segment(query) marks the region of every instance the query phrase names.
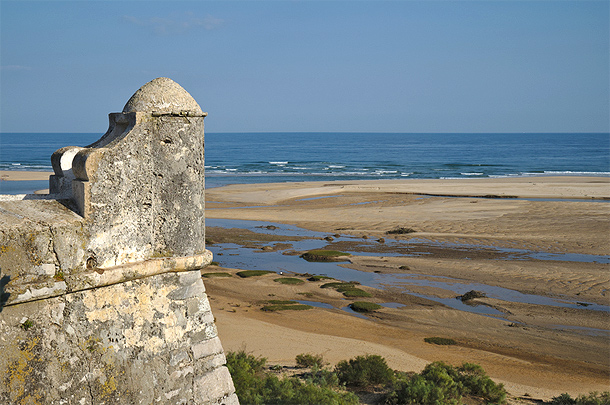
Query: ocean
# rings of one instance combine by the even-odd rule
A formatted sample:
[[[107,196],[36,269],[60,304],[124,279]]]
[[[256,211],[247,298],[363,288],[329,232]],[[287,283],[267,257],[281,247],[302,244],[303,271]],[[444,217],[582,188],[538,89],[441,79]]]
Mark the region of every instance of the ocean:
[[[416,178],[423,179],[484,178],[549,175],[569,175],[610,176],[610,133],[514,134],[479,134],[351,133],[205,133],[206,188],[237,183],[244,183]],[[0,170],[40,170],[51,171],[50,156],[57,149],[67,145],[85,146],[100,138],[101,133],[0,133]],[[47,188],[46,182],[14,182],[0,181],[0,194],[28,193],[41,188]]]

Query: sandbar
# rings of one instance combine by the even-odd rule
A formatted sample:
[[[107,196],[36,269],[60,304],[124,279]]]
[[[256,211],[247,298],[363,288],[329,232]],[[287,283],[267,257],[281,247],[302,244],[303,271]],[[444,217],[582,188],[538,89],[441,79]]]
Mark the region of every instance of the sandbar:
[[[53,172],[39,171],[16,171],[0,170],[0,181],[29,181],[44,180],[48,180],[49,176],[53,174]]]

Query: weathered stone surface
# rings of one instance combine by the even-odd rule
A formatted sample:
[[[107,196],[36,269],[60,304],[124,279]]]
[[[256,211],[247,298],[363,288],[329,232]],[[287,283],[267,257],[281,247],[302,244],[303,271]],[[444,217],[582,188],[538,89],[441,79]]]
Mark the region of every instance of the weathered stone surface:
[[[238,404],[199,270],[211,262],[213,256],[205,248],[204,209],[203,113],[198,105],[184,89],[169,79],[159,78],[143,86],[127,103],[122,113],[110,114],[110,127],[101,139],[85,148],[67,146],[55,152],[51,158],[55,174],[50,179],[51,195],[21,199],[0,196],[0,351],[0,404],[128,404],[143,403],[180,404]]]
[[[140,88],[130,99],[124,107],[123,112],[142,112],[166,114],[174,114],[178,115],[182,113],[203,114],[200,107],[188,92],[172,80],[168,78],[161,77],[153,80]]]
[[[200,396],[201,403],[206,404],[217,404],[219,398],[227,398],[234,393],[234,388],[228,369],[223,366],[216,369],[195,380],[195,390]]]

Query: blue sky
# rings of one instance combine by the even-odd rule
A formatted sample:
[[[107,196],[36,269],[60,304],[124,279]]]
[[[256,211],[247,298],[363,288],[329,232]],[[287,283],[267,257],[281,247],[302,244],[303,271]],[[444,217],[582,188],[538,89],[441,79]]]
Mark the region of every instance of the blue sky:
[[[609,2],[580,0],[502,1],[253,1],[0,1],[1,34],[0,63],[0,132],[106,132],[108,113],[121,111],[126,101],[145,82],[164,75],[180,83],[209,114],[205,124],[207,132],[312,131],[381,132],[609,132],[609,113]]]

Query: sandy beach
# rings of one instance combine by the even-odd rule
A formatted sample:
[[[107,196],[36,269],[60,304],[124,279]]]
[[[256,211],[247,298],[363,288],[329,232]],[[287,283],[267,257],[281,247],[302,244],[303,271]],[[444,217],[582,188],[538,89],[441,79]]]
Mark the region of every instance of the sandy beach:
[[[566,391],[573,395],[609,389],[610,383],[610,319],[608,311],[610,282],[609,264],[610,204],[610,179],[598,177],[529,177],[499,179],[359,181],[231,185],[207,190],[206,217],[289,224],[328,234],[327,249],[361,252],[340,266],[371,273],[407,275],[427,282],[403,286],[387,285],[380,288],[360,287],[373,295],[365,301],[401,304],[395,308],[383,308],[363,319],[340,309],[351,301],[335,290],[319,287],[324,281],[308,282],[305,275],[284,273],[281,277],[297,277],[306,282],[290,286],[275,281],[277,274],[243,279],[234,275],[240,269],[211,266],[202,272],[228,272],[234,277],[204,279],[225,350],[245,350],[268,358],[269,363],[291,365],[297,353],[322,353],[330,363],[367,353],[383,355],[394,369],[418,372],[428,361],[441,360],[456,364],[466,361],[481,364],[496,381],[503,382],[514,397],[549,399]],[[440,287],[431,282],[449,277],[456,284],[477,283],[579,304],[565,307],[502,298],[482,297],[475,303],[497,310],[502,315],[490,316],[451,308],[440,301],[457,296],[450,287]],[[260,250],[260,255],[272,255],[274,250],[290,251],[291,240],[238,229],[207,227],[208,246],[230,242]],[[262,312],[260,308],[270,299],[315,301],[328,305],[305,311]],[[425,337],[433,336],[453,338],[458,344],[444,347],[423,342]],[[399,227],[410,227],[416,232],[390,236],[385,232]],[[521,251],[555,254],[550,256],[514,256]],[[412,254],[415,240],[419,254]]]
[[[0,170],[0,181],[25,181],[44,180],[48,180],[49,176],[53,174],[53,172],[35,171],[16,171]]]

